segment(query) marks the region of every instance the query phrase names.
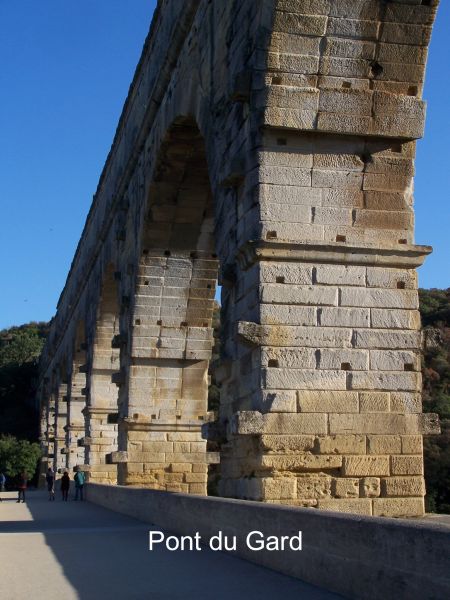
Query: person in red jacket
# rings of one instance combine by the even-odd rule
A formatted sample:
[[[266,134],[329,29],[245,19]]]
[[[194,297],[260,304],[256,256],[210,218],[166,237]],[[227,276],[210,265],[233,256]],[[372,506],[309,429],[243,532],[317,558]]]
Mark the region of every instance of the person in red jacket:
[[[27,488],[27,485],[28,477],[25,471],[24,471],[20,474],[19,478],[18,489],[18,498],[17,503],[21,503],[19,502],[25,503],[25,492]]]

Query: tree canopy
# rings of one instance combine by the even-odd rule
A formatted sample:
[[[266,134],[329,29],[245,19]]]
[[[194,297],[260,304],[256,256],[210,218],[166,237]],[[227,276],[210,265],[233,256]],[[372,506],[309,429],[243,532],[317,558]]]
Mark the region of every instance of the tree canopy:
[[[424,348],[422,368],[423,378],[423,411],[439,413],[442,431],[441,435],[424,437],[424,448],[425,474],[427,492],[427,511],[450,513],[450,288],[446,290],[433,289],[427,290],[423,289],[419,290],[421,318],[424,329]]]
[[[0,331],[0,434],[7,433],[32,440],[37,438],[38,415],[35,399],[39,357],[48,331],[48,323],[31,323],[18,327],[14,327]]]

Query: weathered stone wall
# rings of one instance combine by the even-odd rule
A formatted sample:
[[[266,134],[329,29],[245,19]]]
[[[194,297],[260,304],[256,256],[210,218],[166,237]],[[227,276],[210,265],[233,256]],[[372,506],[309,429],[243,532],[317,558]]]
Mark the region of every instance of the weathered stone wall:
[[[86,397],[84,447],[90,479],[205,494],[208,466],[220,457],[208,451],[201,432],[222,442],[220,494],[228,496],[380,515],[415,515],[423,513],[422,433],[438,431],[434,417],[420,415],[420,330],[415,269],[431,249],[413,244],[412,180],[415,140],[423,134],[425,107],[421,97],[428,43],[437,2],[362,0],[276,0],[219,2],[162,0],[159,4],[99,186],[59,304],[42,362],[42,403],[49,402],[48,380],[76,389],[75,346],[85,348],[86,387],[73,397]],[[221,383],[221,408],[213,426],[207,410],[208,367],[213,340],[211,324],[216,278],[222,286],[222,358],[216,377]],[[72,365],[64,378],[52,379],[63,365]],[[77,327],[83,322],[85,339],[77,341]]]

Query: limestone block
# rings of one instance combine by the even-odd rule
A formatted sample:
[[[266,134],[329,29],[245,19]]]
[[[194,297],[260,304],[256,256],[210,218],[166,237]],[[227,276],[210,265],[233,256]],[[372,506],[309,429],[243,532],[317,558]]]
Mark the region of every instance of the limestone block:
[[[190,473],[192,470],[193,465],[186,463],[171,463],[170,466],[170,471],[174,473]]]
[[[358,348],[399,349],[410,349],[415,350],[420,347],[421,339],[420,333],[415,331],[389,331],[372,329],[370,330],[355,330],[354,341],[354,347]]]
[[[401,454],[416,454],[423,455],[423,439],[421,435],[406,435],[401,437]],[[398,451],[395,453],[399,453]]]
[[[260,466],[281,471],[321,471],[325,469],[336,469],[342,467],[342,456],[334,455],[322,455],[300,454],[279,456],[268,454],[260,457]]]
[[[201,435],[196,432],[185,431],[183,432],[170,432],[166,433],[168,441],[180,442],[201,441]]]
[[[271,389],[305,389],[328,390],[346,390],[346,371],[320,370],[286,369],[280,368],[266,368],[262,370],[262,380],[265,387]]]
[[[321,327],[313,327],[263,326],[254,323],[242,322],[238,322],[238,336],[244,341],[253,345],[259,345],[279,347],[318,347],[347,348],[351,347],[352,330],[350,330]]]
[[[322,206],[331,206],[355,208],[363,205],[364,201],[364,195],[361,190],[351,189],[335,189],[331,188],[322,190]]]
[[[337,498],[359,498],[359,479],[355,478],[339,478],[333,480],[332,491],[333,496]]]
[[[334,2],[330,2],[330,15],[334,17],[340,17],[346,19],[355,19],[368,21],[377,20],[379,13],[379,6],[376,0],[335,0]]]
[[[404,413],[421,413],[422,409],[422,404],[421,395],[416,393],[404,392],[391,392],[391,412]]]
[[[391,456],[391,470],[393,475],[423,475],[423,460],[422,456],[396,455]]]
[[[345,456],[343,460],[343,474],[346,476],[354,476],[389,475],[389,456]]]
[[[339,350],[327,349],[321,349],[319,352],[319,369],[340,369],[344,368],[346,370],[367,370],[369,367],[369,353],[364,350],[349,350],[343,349]]]
[[[327,170],[313,169],[312,176],[312,186],[322,188],[330,188],[353,189],[358,190],[362,189],[363,174],[351,171]],[[326,129],[333,131],[331,123],[328,124],[327,117],[332,116],[325,113],[320,113],[319,115],[318,128],[323,130]],[[337,119],[337,115],[331,115]]]
[[[370,327],[370,309],[366,308],[334,308],[324,307],[319,310],[318,316],[320,325],[328,327]]]
[[[363,389],[369,390],[373,389],[419,391],[421,388],[421,377],[420,373],[408,372],[389,372],[374,371],[370,372],[353,372],[350,374],[349,387],[354,390]]]
[[[150,441],[142,443],[142,452],[153,452],[158,453],[173,452],[174,446],[172,442],[165,442]]]
[[[381,43],[378,47],[378,59],[381,63],[388,62],[386,63],[398,62],[410,64],[425,64],[427,53],[426,48],[412,45],[394,44],[387,44]]]
[[[388,351],[390,350],[382,351],[372,350],[370,353],[370,368],[374,370],[393,371],[399,371],[403,370],[407,367],[409,370],[413,370],[415,371],[420,370],[420,359],[419,354],[409,351]]]
[[[201,473],[188,473],[185,475],[185,479],[186,483],[201,483],[206,484],[207,482],[207,474]]]
[[[400,310],[378,309],[372,308],[371,311],[372,326],[375,328],[384,329],[411,329],[416,330],[420,328],[420,315],[418,311],[414,310]]]
[[[319,386],[313,386],[313,391],[304,391],[302,390],[297,392],[298,400],[298,412],[303,413],[330,413],[335,412],[356,413],[359,411],[358,406],[358,397],[357,393],[344,391],[334,391],[338,388],[333,387],[333,391],[317,391]]]
[[[308,348],[283,348],[261,347],[261,366],[270,366],[270,363],[277,362],[279,368],[306,369],[314,369],[316,365],[315,350]]]
[[[315,440],[314,451],[323,454],[352,454],[361,455],[366,453],[366,439],[364,435],[354,435],[350,434],[348,435],[330,435],[318,437]]]
[[[190,483],[188,489],[190,494],[205,495],[207,494],[206,485],[203,483]],[[168,488],[167,489],[168,491],[172,491]]]
[[[351,306],[362,307],[366,306],[376,308],[382,307],[387,308],[418,309],[418,297],[416,291],[404,290],[398,290],[392,291],[388,290],[370,289],[342,288],[341,293],[341,306]]]
[[[382,488],[383,496],[390,497],[398,497],[411,496],[416,497],[425,495],[425,483],[423,477],[390,477],[382,480]]]
[[[263,221],[261,224],[261,238],[266,239],[276,238],[279,240],[284,240],[289,242],[294,241],[308,242],[309,241],[320,241],[324,239],[324,225],[289,223],[271,222]]]
[[[367,446],[369,454],[383,455],[394,454],[399,454],[401,451],[401,437],[397,435],[367,435]]]
[[[403,415],[399,414],[373,413],[366,413],[364,414],[331,414],[329,418],[330,424],[330,433],[335,434],[355,433],[364,434],[398,435],[401,434],[416,434],[424,432],[426,430],[433,431],[440,430],[436,426],[436,417],[431,414],[416,415],[412,414]]]
[[[327,17],[320,15],[315,16],[282,12],[276,11],[273,27],[275,31],[285,32],[298,35],[321,36],[325,34],[327,23]]]
[[[366,477],[360,480],[360,493],[361,497],[372,498],[380,496],[380,479],[376,477]]]
[[[322,89],[320,93],[319,106],[319,110],[324,112],[363,115],[372,115],[372,91],[361,90],[357,89],[346,89],[332,90]]]
[[[301,106],[304,111],[317,111],[319,102],[319,90],[312,88],[297,88],[278,85],[279,86],[271,86],[260,92],[253,93],[253,101],[256,108],[272,107],[279,108],[297,108]]]
[[[390,211],[391,210],[401,211],[410,206],[412,198],[409,194],[403,191],[399,192],[378,191],[364,190],[365,207],[366,209]],[[396,285],[382,284],[382,275],[371,277],[369,285],[369,277],[368,280],[368,287],[396,287]],[[383,272],[385,270],[377,267],[373,268],[368,267],[372,272],[379,273]],[[379,285],[376,284],[378,278],[381,280]],[[385,279],[389,278],[389,273],[387,273]],[[388,272],[392,269],[387,269]],[[405,286],[408,288],[411,286]]]
[[[331,113],[319,113],[316,129],[321,132],[331,132],[335,133],[344,132],[349,135],[363,135],[371,130],[372,117],[364,116],[355,116]],[[354,175],[345,179],[343,175],[339,180],[335,179],[334,182],[329,178],[327,182],[324,177],[315,180],[317,185],[325,187],[332,187],[362,190],[362,177]],[[339,63],[336,67],[343,67],[335,69],[333,74],[342,77],[359,77],[361,72],[367,69],[366,61],[351,61],[350,65],[342,64],[343,59],[339,59]],[[328,68],[336,65],[327,64]]]
[[[323,434],[327,433],[327,416],[324,414],[270,414],[262,415],[261,413],[249,411],[243,411],[234,415],[231,424],[231,432],[240,435],[256,435],[265,433],[272,434],[296,435],[311,434]]]
[[[318,500],[318,508],[334,512],[339,512],[352,513],[364,515],[372,515],[372,501],[369,499],[325,499],[323,500]]]
[[[373,500],[373,512],[374,516],[399,517],[408,517],[423,516],[424,512],[424,502],[423,498],[378,498]]]
[[[277,5],[277,10],[293,13],[311,14],[314,15],[328,15],[330,8],[330,0],[278,0]]]
[[[193,464],[192,467],[192,472],[195,473],[207,473],[208,469],[208,465],[204,464]]]
[[[260,281],[264,283],[275,283],[279,278],[283,278],[286,284],[308,285],[312,284],[312,267],[309,266],[299,265],[295,263],[273,263],[261,262],[259,266],[259,271]]]
[[[188,442],[175,442],[173,445],[173,449],[171,450],[166,450],[166,452],[182,453],[187,454],[190,452],[191,448],[190,449],[191,444]]]
[[[339,265],[317,265],[315,271],[317,284],[345,285],[358,286],[365,286],[366,271],[366,267]]]
[[[413,226],[413,215],[411,211],[397,211],[389,210],[385,211],[369,210],[357,210],[354,215],[354,227],[378,229],[383,230],[410,230]],[[399,189],[406,189],[408,185],[399,184]],[[392,185],[391,190],[394,186],[391,181],[382,185]],[[367,187],[366,182],[363,189],[372,189]],[[374,189],[380,189],[378,186]]]
[[[357,154],[353,153],[345,153],[345,148],[341,146],[342,153],[330,153],[330,150],[336,150],[335,146],[330,148],[331,144],[328,146],[318,146],[313,156],[313,167],[316,169],[347,170],[363,172],[365,164]]]
[[[331,485],[332,481],[331,477],[299,477],[297,480],[297,497],[303,499],[310,499],[327,498],[331,497]]]
[[[389,412],[390,402],[390,397],[389,393],[381,392],[361,392],[359,395],[359,404],[361,413],[382,412]]]
[[[346,208],[324,207],[318,207],[314,209],[313,223],[321,225],[334,225],[351,226],[352,222],[352,214],[351,210]]]
[[[285,413],[283,412],[292,413],[297,412],[297,401],[295,391],[287,390],[262,390],[261,407],[260,405],[261,412],[265,413],[272,412]]]
[[[315,437],[312,435],[271,435],[265,434],[260,436],[259,443],[261,450],[269,452],[280,453],[293,453],[309,451],[313,450]]]
[[[265,284],[261,288],[261,294],[260,296],[261,302],[270,303],[315,305],[324,306],[333,306],[337,305],[337,289],[329,287],[313,286],[306,286]]]
[[[296,497],[296,482],[295,478],[264,478],[259,480],[261,483],[261,492],[262,498],[274,499],[281,498],[287,499]]]
[[[404,283],[406,289],[416,289],[417,285],[417,273],[414,271],[410,271],[394,269],[384,269],[377,267],[367,267],[367,287],[392,288],[397,288],[398,283]]]
[[[257,173],[258,177],[256,183],[295,186],[302,186],[309,187],[311,184],[311,173],[310,169],[295,168],[291,167],[267,166],[263,166],[258,169]],[[286,111],[281,114],[285,115]],[[269,111],[268,114],[272,114]]]
[[[323,50],[323,55],[327,56],[327,55],[358,59],[359,58],[373,59],[375,52],[375,45],[373,42],[349,39],[326,37],[325,40],[325,47]]]
[[[294,325],[309,326],[316,325],[317,321],[317,309],[314,307],[287,305],[275,304],[277,305],[267,304],[261,304],[259,309],[260,311],[260,320],[262,325],[277,325],[281,323],[288,325]]]
[[[260,217],[262,221],[276,222],[299,223],[307,224],[311,222],[312,216],[311,210],[308,206],[284,204],[282,205],[274,203],[267,203],[260,205]]]
[[[294,204],[309,206],[320,206],[322,201],[321,190],[315,188],[290,185],[275,185],[273,181],[269,184],[265,184],[260,182],[257,189],[260,203],[268,202]],[[297,283],[304,283],[302,281]]]

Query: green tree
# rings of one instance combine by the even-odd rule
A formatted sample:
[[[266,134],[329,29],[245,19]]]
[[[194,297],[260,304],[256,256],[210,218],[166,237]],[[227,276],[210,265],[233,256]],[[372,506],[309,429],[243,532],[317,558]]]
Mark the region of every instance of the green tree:
[[[422,368],[423,380],[423,412],[433,412],[439,414],[442,433],[438,436],[429,436],[424,438],[424,454],[425,476],[427,492],[426,501],[428,511],[446,513],[450,513],[450,289],[445,290],[433,289],[427,290],[419,289],[421,319],[424,329],[424,348]]]
[[[36,385],[38,374],[38,361],[48,330],[48,323],[31,323],[17,327],[13,327],[6,330],[0,331],[0,434],[7,433],[32,440],[36,439],[38,419],[37,408],[35,403]]]
[[[0,438],[0,470],[10,478],[15,479],[24,470],[30,478],[34,476],[38,462],[41,456],[41,451],[38,443],[32,443],[27,440],[21,440],[9,435],[2,435]]]

